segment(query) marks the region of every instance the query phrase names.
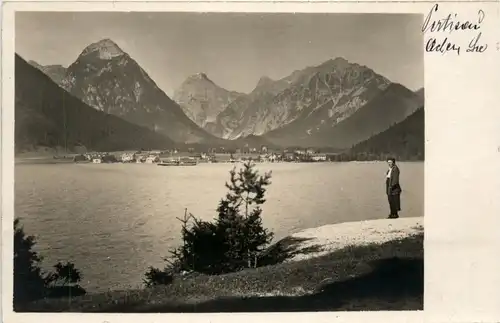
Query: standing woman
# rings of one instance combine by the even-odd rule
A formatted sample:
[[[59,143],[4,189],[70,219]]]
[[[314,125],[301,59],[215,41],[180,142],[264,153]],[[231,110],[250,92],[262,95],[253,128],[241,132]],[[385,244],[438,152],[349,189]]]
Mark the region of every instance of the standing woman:
[[[387,160],[389,168],[386,175],[386,193],[388,197],[388,200],[390,208],[390,214],[388,218],[397,218],[399,217],[398,213],[401,209],[400,204],[400,197],[402,190],[399,181],[400,170],[396,164],[395,158],[390,158]]]

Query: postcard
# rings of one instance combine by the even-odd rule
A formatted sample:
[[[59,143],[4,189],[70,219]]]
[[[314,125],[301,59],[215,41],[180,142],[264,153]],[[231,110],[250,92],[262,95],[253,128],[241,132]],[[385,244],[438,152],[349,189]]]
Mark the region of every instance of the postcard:
[[[406,2],[118,2],[7,2],[3,4],[2,37],[2,303],[5,322],[75,321],[88,322],[159,321],[318,320],[401,322],[447,322],[494,321],[500,319],[499,211],[500,207],[500,132],[497,90],[500,86],[500,18],[496,3]]]

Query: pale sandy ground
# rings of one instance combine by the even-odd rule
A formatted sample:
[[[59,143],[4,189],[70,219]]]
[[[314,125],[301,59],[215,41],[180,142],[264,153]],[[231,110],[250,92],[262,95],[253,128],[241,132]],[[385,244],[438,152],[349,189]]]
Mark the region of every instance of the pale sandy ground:
[[[370,244],[381,244],[390,241],[403,238],[423,232],[423,217],[408,217],[410,218],[387,219],[382,219],[343,223],[323,226],[304,230],[291,235],[292,238],[307,239],[299,243],[297,249],[299,253],[287,261],[296,261],[308,259],[324,255],[336,250],[344,248],[348,246],[360,246]],[[320,246],[320,251],[309,253],[300,253],[300,250],[314,246]]]

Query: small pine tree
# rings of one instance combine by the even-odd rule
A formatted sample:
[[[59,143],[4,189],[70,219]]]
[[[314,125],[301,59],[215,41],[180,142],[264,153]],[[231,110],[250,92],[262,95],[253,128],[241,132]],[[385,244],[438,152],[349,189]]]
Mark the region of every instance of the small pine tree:
[[[264,247],[268,245],[272,240],[273,234],[263,227],[261,216],[262,210],[260,206],[266,202],[264,195],[266,191],[266,187],[270,184],[271,173],[267,173],[262,176],[254,169],[255,164],[247,161],[237,173],[235,167],[230,172],[230,182],[225,184],[229,191],[224,199],[220,200],[218,211],[217,227],[225,236],[228,247],[225,255],[227,259],[233,259],[231,266],[233,271],[243,268],[257,267],[257,260]]]
[[[185,214],[181,231],[183,244],[171,253],[174,259],[170,266],[175,272],[185,271],[189,272],[194,271],[210,274],[217,274],[223,272],[226,262],[224,258],[226,244],[225,243],[225,236],[218,229],[215,223],[200,220],[196,218],[191,214]]]
[[[185,213],[184,219],[179,219],[182,223],[182,245],[171,252],[173,261],[169,261],[169,266],[162,270],[150,267],[144,280],[146,286],[171,283],[172,273],[187,272],[198,272],[208,274],[218,274],[237,271],[246,268],[259,267],[259,259],[262,255],[265,248],[272,240],[273,234],[263,227],[261,216],[262,212],[261,205],[265,203],[266,186],[270,184],[271,173],[267,173],[262,176],[254,169],[255,165],[249,161],[237,172],[235,167],[230,172],[230,180],[226,185],[229,191],[219,203],[217,210],[218,215],[214,222],[201,221],[190,214]]]

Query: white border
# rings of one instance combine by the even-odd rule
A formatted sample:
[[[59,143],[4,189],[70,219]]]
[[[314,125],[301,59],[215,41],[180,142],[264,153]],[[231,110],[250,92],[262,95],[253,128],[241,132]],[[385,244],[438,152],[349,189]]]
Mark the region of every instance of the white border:
[[[459,17],[474,19],[479,8],[486,12],[482,38],[491,47],[486,53],[462,56],[425,54],[426,123],[425,200],[425,312],[352,312],[267,314],[17,314],[12,312],[12,258],[13,183],[14,87],[14,11],[168,11],[325,12],[428,13],[433,2],[378,2],[374,1],[331,3],[318,3],[293,1],[268,3],[244,2],[161,2],[155,0],[147,2],[93,2],[12,2],[3,4],[2,35],[2,183],[2,286],[4,322],[52,322],[59,319],[63,322],[121,322],[173,320],[191,322],[277,320],[292,322],[314,321],[329,322],[333,319],[339,322],[465,322],[500,322],[500,263],[497,259],[500,254],[500,155],[497,148],[500,144],[500,112],[497,92],[500,87],[500,53],[495,47],[500,38],[499,6],[495,3],[441,3],[440,10],[458,13]],[[449,36],[462,43],[472,36],[468,33]]]

